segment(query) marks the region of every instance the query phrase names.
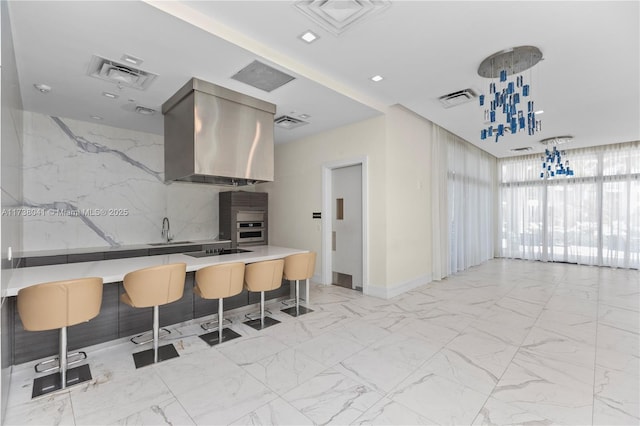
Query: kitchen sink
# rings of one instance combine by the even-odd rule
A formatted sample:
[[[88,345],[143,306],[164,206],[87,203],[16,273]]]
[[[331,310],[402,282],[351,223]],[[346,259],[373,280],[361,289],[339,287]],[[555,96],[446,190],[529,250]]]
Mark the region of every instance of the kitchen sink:
[[[155,246],[175,245],[184,244],[191,244],[194,242],[188,241],[171,241],[171,242],[151,243],[148,245]]]
[[[235,254],[247,252],[251,252],[251,250],[239,249],[238,248],[232,249],[224,248],[226,249],[211,249],[200,251],[184,253],[184,254],[189,256],[198,258],[212,256],[217,256],[231,254]]]

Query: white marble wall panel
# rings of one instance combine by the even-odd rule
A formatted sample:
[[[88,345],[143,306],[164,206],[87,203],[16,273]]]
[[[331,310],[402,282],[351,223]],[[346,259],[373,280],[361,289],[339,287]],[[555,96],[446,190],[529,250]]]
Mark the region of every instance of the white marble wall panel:
[[[172,227],[171,231],[176,240],[207,239],[218,235],[217,202],[220,187],[181,183],[164,184],[163,136],[122,129],[96,124],[26,112],[23,167],[24,185],[24,205],[35,214],[25,218],[24,235],[24,248],[26,252],[38,250],[127,245],[161,241],[162,217],[169,217]]]

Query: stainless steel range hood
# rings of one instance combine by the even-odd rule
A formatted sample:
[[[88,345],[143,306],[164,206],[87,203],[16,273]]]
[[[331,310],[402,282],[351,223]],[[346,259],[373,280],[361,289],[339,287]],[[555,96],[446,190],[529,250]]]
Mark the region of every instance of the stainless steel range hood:
[[[198,79],[193,78],[161,106],[164,118],[165,168],[165,181],[184,181],[238,186],[274,180],[274,153],[273,142],[275,105]]]

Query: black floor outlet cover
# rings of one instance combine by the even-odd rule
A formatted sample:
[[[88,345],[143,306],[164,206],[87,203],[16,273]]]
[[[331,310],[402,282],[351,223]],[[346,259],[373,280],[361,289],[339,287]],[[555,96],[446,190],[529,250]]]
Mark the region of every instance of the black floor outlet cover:
[[[300,315],[303,315],[307,313],[314,312],[312,309],[303,306],[299,306],[297,312],[295,306],[289,308],[283,309],[280,311],[286,313],[294,317],[296,317]]]
[[[211,346],[214,346],[220,343],[218,330],[198,336],[204,341]],[[222,337],[222,343],[237,338],[242,336],[229,328],[223,328]]]
[[[32,393],[32,398],[56,391],[61,389],[61,374],[58,372],[46,376],[35,378]],[[92,379],[90,369],[88,364],[84,364],[67,370],[66,383],[66,388]]]
[[[281,322],[277,320],[270,317],[265,316],[264,319],[264,327],[261,323],[261,320],[259,319],[252,320],[244,322],[244,324],[249,326],[257,330],[260,330],[277,324]]]
[[[134,361],[136,369],[149,365],[154,363],[154,353],[152,348],[147,350],[143,351],[133,354]],[[172,343],[167,345],[163,345],[158,348],[158,362],[168,360],[173,358],[180,357]]]

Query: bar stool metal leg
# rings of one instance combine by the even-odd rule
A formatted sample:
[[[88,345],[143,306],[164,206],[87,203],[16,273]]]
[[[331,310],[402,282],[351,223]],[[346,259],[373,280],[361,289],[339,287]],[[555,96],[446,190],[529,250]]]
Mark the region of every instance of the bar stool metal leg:
[[[67,375],[67,327],[63,327],[60,329],[59,342],[59,366],[61,378],[60,389],[66,389]]]
[[[307,277],[306,282],[306,286],[305,301],[307,305],[310,305],[310,298],[309,291],[310,293],[309,284],[309,280]]]
[[[296,280],[295,292],[296,298],[296,316],[299,316],[300,313],[299,308],[299,280]]]
[[[264,328],[264,302],[265,304],[264,295],[264,291],[262,291],[260,292],[261,298],[260,302],[261,316],[261,328]]]
[[[266,313],[271,313],[265,309],[265,292],[261,290],[260,295],[260,312],[258,317],[254,319],[251,317],[254,315],[247,314],[246,317],[251,319],[243,323],[257,330],[261,330],[276,324],[280,323],[280,321],[273,318],[264,314]],[[292,307],[288,309],[296,309]]]
[[[139,352],[133,354],[134,361],[136,368],[140,368],[155,363],[178,357],[179,355],[173,344],[167,344],[159,347],[159,306],[157,305],[153,307],[153,345],[152,349],[149,349]]]
[[[89,365],[85,364],[80,366],[69,369],[68,355],[67,350],[67,327],[61,327],[59,333],[59,353],[57,358],[55,359],[59,364],[55,367],[50,368],[45,371],[59,370],[57,372],[46,376],[39,377],[35,379],[32,391],[32,398],[58,390],[64,390],[69,386],[81,383],[92,379]],[[86,353],[84,358],[72,363],[78,362],[86,358]]]
[[[218,316],[218,325],[219,323],[218,330],[218,337],[219,343],[222,343],[223,339],[223,323],[224,325],[223,318],[223,299],[221,298],[219,299]]]
[[[300,306],[300,297],[299,280],[295,280],[295,307],[291,307],[280,310],[283,312],[295,317],[311,312],[313,312],[313,310],[309,308],[304,306]],[[306,279],[306,288],[305,301],[307,305],[309,304],[308,300],[309,298],[308,293],[309,295],[309,281],[310,280]]]
[[[154,358],[153,362],[156,363],[158,362],[158,352],[159,330],[159,306],[153,306],[153,344]]]
[[[198,336],[208,344],[212,346],[240,337],[241,335],[229,328],[224,328],[224,320],[231,324],[231,321],[224,319],[224,298],[218,298],[217,330]],[[214,321],[201,325],[206,330],[215,330],[215,328],[209,328],[208,325],[216,323]]]

